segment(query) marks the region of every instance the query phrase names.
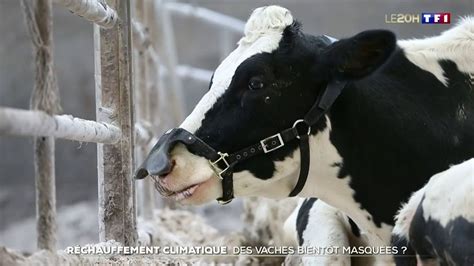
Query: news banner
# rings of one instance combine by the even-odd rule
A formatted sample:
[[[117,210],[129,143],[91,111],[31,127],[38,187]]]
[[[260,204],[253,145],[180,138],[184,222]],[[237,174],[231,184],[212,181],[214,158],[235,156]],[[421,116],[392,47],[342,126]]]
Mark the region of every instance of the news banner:
[[[368,247],[334,246],[323,247],[303,246],[296,247],[290,246],[263,246],[259,247],[245,246],[230,247],[224,246],[104,246],[97,245],[93,246],[71,246],[66,248],[65,251],[67,254],[78,255],[155,255],[178,256],[236,256],[240,255],[249,256],[270,256],[274,255],[278,256],[297,255],[319,256],[336,255],[404,255],[406,251],[406,247],[399,248],[395,246]]]

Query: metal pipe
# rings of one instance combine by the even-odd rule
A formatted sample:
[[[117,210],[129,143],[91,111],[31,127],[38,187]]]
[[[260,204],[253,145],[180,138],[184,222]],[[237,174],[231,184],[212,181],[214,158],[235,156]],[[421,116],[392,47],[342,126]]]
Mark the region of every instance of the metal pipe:
[[[165,4],[166,9],[175,13],[178,14],[190,17],[194,17],[214,25],[220,26],[233,31],[237,33],[242,34],[244,31],[245,22],[236,18],[226,15],[220,13],[209,9],[194,6],[189,4],[172,2],[169,2]]]
[[[119,128],[110,124],[76,118],[70,115],[49,115],[42,111],[25,110],[9,108],[0,108],[0,135],[36,136],[41,137],[45,136],[86,142],[105,143],[115,143],[121,139],[121,132]]]
[[[81,17],[89,21],[101,26],[105,28],[111,28],[117,23],[118,17],[115,10],[108,6],[105,0],[54,0],[55,3],[60,4],[69,9],[72,13]]]

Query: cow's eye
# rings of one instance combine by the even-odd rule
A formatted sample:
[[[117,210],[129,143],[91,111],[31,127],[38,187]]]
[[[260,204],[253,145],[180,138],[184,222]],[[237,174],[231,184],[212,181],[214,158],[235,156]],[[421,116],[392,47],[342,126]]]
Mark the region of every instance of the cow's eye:
[[[248,86],[250,90],[255,90],[262,89],[264,86],[264,84],[261,78],[259,77],[254,77],[250,79],[249,84]]]

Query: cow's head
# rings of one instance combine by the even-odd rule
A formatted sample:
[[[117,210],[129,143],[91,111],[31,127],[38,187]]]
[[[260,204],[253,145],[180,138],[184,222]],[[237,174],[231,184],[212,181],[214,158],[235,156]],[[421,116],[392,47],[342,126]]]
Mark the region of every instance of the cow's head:
[[[333,80],[353,80],[367,76],[383,63],[395,48],[395,37],[391,32],[380,30],[362,32],[351,38],[333,42],[328,37],[303,34],[298,23],[287,9],[275,5],[256,9],[250,17],[245,27],[245,36],[239,41],[238,46],[217,68],[210,83],[209,91],[205,94],[193,111],[180,126],[200,138],[217,151],[231,153],[258,142],[263,139],[291,126],[298,119],[302,118],[311,107],[323,89]],[[222,195],[221,181],[214,173],[207,159],[191,153],[183,144],[178,144],[165,156],[154,156],[159,150],[156,146],[138,173],[136,178],[145,178],[148,174],[156,177],[158,190],[164,195],[188,204],[200,204],[217,198]],[[257,156],[239,164],[234,169],[234,190],[236,196],[256,195],[279,198],[287,196],[296,182],[299,169],[299,160],[298,145],[295,141],[274,152]],[[324,117],[317,125],[312,127],[312,136],[317,138],[318,133],[327,128],[327,121]]]

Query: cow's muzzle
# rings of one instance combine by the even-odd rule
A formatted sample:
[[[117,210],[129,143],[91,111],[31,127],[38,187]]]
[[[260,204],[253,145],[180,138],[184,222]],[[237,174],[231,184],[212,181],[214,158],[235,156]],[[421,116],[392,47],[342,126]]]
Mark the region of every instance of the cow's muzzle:
[[[168,131],[163,135],[162,135],[140,167],[136,170],[135,179],[142,179],[150,175],[153,176],[164,176],[170,173],[173,168],[173,163],[171,159],[171,152],[177,143],[182,143],[192,153],[198,156],[201,156],[212,161],[219,159],[218,153],[208,145],[191,133],[182,128],[175,128]]]

